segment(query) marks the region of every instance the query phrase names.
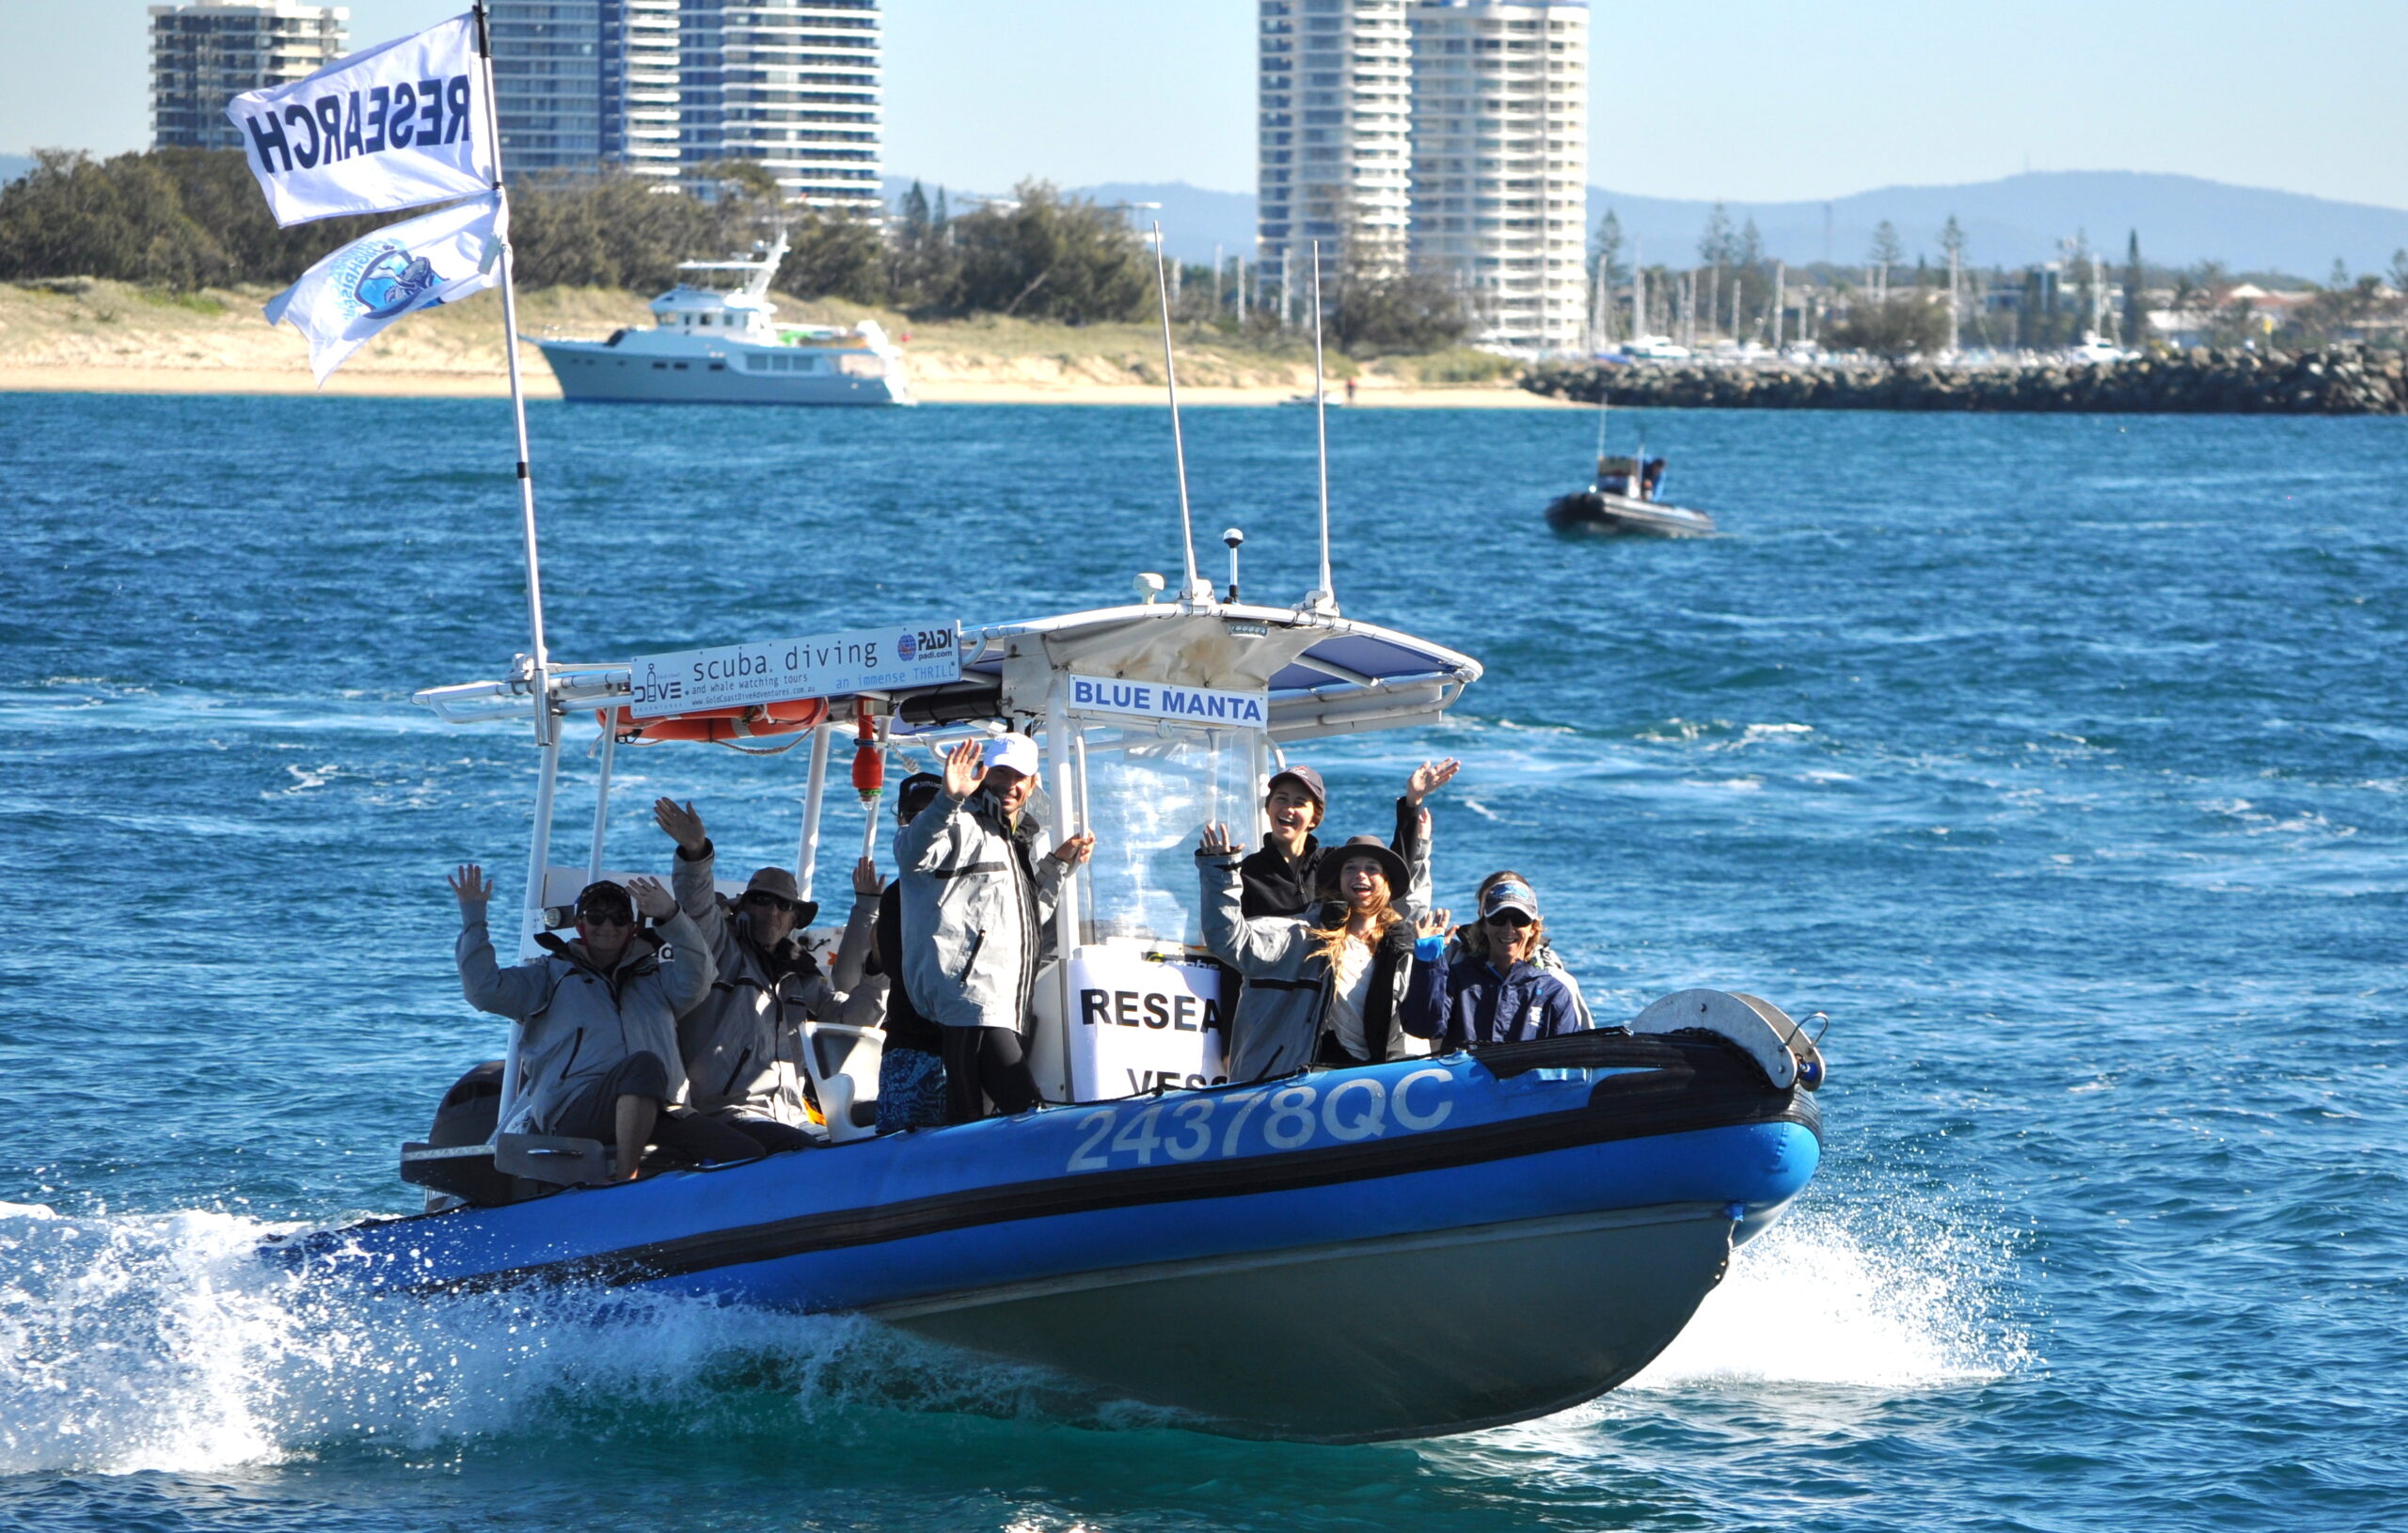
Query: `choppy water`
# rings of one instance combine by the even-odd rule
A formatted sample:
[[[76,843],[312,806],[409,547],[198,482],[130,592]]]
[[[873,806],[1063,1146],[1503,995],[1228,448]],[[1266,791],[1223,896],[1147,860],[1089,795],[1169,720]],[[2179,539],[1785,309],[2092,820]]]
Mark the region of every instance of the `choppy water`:
[[[463,857],[516,865],[532,753],[511,730],[442,731],[405,703],[414,687],[496,674],[523,638],[504,409],[485,402],[0,399],[0,1525],[45,1528],[1879,1528],[2373,1527],[2408,1522],[2399,1022],[2408,708],[2408,441],[2399,422],[1652,414],[1680,498],[1716,511],[1730,535],[1693,545],[1562,545],[1536,512],[1579,475],[1590,426],[1576,415],[1354,413],[1333,418],[1339,593],[1351,610],[1460,645],[1492,669],[1442,730],[1318,748],[1347,825],[1373,828],[1409,753],[1457,753],[1468,766],[1442,808],[1439,874],[1457,897],[1497,865],[1529,873],[1601,1011],[1705,981],[1833,1016],[1827,1167],[1793,1223],[1751,1249],[1672,1351],[1629,1389],[1552,1420],[1441,1442],[1342,1450],[1228,1444],[850,1322],[616,1299],[361,1305],[285,1288],[244,1255],[260,1232],[410,1207],[389,1166],[443,1084],[498,1037],[456,998],[441,871]],[[927,610],[1002,618],[1117,599],[1138,568],[1177,571],[1166,436],[1159,411],[945,408],[871,414],[549,408],[535,412],[556,652],[589,658]],[[1292,410],[1190,417],[1199,533],[1245,526],[1249,594],[1292,597],[1311,583],[1309,420]],[[736,859],[781,854],[800,766],[686,751],[622,755],[629,810],[658,790],[700,797]],[[613,861],[657,859],[658,836],[633,812],[612,832]]]

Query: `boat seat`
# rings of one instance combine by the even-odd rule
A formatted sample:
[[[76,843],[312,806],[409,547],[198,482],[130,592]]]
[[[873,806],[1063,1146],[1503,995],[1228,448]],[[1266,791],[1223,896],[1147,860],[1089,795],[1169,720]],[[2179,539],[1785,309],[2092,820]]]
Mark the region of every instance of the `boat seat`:
[[[496,1169],[515,1177],[560,1186],[591,1186],[607,1184],[614,1180],[613,1154],[601,1141],[578,1137],[499,1132],[494,1140],[493,1163]]]
[[[805,1066],[832,1145],[875,1136],[878,1091],[883,1035],[879,1030],[833,1022],[806,1021],[803,1027]]]

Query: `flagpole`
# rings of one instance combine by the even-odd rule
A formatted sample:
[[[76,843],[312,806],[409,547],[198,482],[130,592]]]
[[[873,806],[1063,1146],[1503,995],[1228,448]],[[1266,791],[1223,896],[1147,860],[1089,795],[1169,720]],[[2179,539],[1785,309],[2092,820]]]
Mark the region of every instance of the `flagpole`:
[[[493,190],[497,199],[497,231],[500,247],[500,287],[504,315],[506,363],[517,448],[516,475],[520,492],[533,675],[538,703],[536,732],[539,744],[550,744],[554,733],[547,694],[548,657],[542,601],[535,506],[515,313],[515,263],[508,229],[508,199],[503,176],[486,0],[474,0],[473,8],[483,88],[484,119],[493,160]]]
[[[521,945],[525,951],[541,922],[561,747],[560,729],[549,703],[548,655],[542,598],[536,514],[516,319],[514,256],[509,237],[509,205],[503,173],[486,0],[474,0],[473,8],[486,133],[491,152],[504,326],[504,347],[516,444],[515,474],[519,491],[531,640],[529,681],[535,703],[535,736],[542,754],[521,918]],[[513,1094],[515,1069],[506,1069],[503,1097],[506,1104]],[[515,1046],[508,1065],[515,1065]]]

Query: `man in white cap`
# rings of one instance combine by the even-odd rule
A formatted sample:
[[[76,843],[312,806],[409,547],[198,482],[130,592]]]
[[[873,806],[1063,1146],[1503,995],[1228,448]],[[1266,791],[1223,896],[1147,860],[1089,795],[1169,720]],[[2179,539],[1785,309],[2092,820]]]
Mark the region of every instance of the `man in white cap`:
[[[1039,1099],[1024,1058],[1023,1036],[1049,922],[1063,876],[1092,853],[1092,835],[1072,836],[1040,857],[1031,851],[1039,828],[1022,812],[1037,788],[1040,758],[1033,739],[1009,733],[983,742],[964,740],[945,756],[943,792],[896,836],[905,986],[918,1010],[942,1027],[952,1119],[958,1123],[982,1117],[988,1102],[1006,1114],[1026,1111]]]

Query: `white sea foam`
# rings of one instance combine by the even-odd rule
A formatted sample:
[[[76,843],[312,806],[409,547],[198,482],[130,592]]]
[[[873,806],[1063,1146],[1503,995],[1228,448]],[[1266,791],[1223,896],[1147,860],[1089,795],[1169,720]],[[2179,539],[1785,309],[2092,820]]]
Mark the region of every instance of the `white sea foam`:
[[[1038,1372],[969,1358],[854,1317],[800,1317],[647,1292],[578,1290],[429,1299],[329,1292],[260,1260],[256,1250],[275,1227],[236,1216],[200,1212],[145,1218],[62,1218],[33,1205],[0,1206],[0,1473],[201,1471],[285,1459],[332,1443],[410,1450],[505,1433],[561,1431],[588,1435],[629,1430],[713,1433],[853,1404],[1121,1420],[1136,1408],[1076,1397]]]
[[[1667,1391],[1727,1384],[1803,1383],[1893,1391],[1946,1386],[1998,1377],[2032,1361],[2022,1332],[1994,1312],[1998,1254],[1952,1231],[1852,1227],[1839,1216],[1810,1209],[1735,1252],[1731,1272],[1671,1346],[1624,1388]]]

